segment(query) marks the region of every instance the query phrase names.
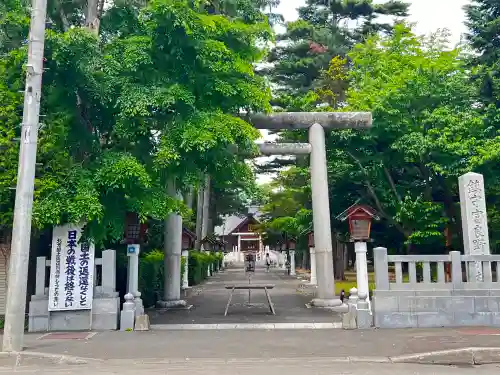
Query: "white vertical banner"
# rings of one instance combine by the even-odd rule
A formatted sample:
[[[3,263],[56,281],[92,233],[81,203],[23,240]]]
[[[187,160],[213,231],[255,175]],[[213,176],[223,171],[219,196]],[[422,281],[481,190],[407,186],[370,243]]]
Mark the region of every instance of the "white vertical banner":
[[[92,308],[92,304],[94,283],[94,265],[95,247],[93,243],[81,242],[80,241],[84,224],[68,224],[63,226],[53,227],[53,233],[51,263],[50,272],[49,295],[49,303],[48,307],[49,311],[82,310],[87,310]]]

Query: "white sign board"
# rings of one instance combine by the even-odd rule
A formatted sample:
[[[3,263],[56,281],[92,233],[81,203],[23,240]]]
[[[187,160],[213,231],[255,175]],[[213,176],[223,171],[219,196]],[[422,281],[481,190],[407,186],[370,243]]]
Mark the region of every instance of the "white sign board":
[[[54,227],[53,233],[51,263],[50,272],[49,295],[49,303],[48,307],[49,311],[87,310],[92,308],[93,293],[95,245],[91,243],[79,243],[81,237],[83,225],[67,225]]]
[[[459,186],[464,248],[465,255],[490,255],[488,225],[487,218],[486,201],[483,175],[475,173],[468,173],[459,177]],[[475,273],[477,282],[483,280],[482,262],[477,262],[469,268],[469,274]]]

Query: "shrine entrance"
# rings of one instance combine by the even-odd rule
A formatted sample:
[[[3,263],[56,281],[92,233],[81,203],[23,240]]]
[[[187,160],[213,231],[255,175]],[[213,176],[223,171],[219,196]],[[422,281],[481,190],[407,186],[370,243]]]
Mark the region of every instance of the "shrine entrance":
[[[174,313],[170,311],[166,320],[152,318],[152,324],[216,323],[221,324],[239,323],[244,319],[251,323],[284,321],[311,322],[327,323],[332,321],[332,311],[339,307],[344,308],[340,297],[336,296],[334,279],[327,167],[325,136],[325,129],[360,129],[369,128],[372,123],[371,113],[353,113],[315,112],[311,113],[277,113],[268,115],[258,114],[250,115],[247,119],[255,128],[271,130],[308,129],[309,143],[266,143],[258,145],[262,155],[310,155],[314,242],[316,263],[317,289],[313,292],[301,291],[301,281],[289,275],[284,269],[274,268],[267,273],[265,265],[256,263],[251,282],[264,285],[267,294],[272,288],[273,315],[246,312],[245,305],[239,310],[231,308],[232,313],[226,317],[221,312],[221,306],[226,306],[234,301],[227,301],[226,286],[249,284],[249,278],[242,265],[245,261],[245,254],[261,254],[264,250],[261,235],[252,227],[258,224],[258,217],[251,213],[245,218],[230,222],[216,235],[229,245],[232,252],[238,255],[239,268],[235,269],[230,268],[214,275],[204,284],[192,288],[203,291],[186,298],[196,308],[188,313],[181,309]],[[165,296],[168,291],[176,292],[175,298],[168,296],[173,302],[177,302],[180,277],[180,241],[174,241],[176,235],[181,233],[182,218],[178,215],[172,215],[167,227],[171,240],[170,245],[166,248],[165,267],[169,269],[169,276],[165,275]],[[329,309],[305,309],[305,305],[309,307],[321,307]],[[175,189],[171,188],[171,195],[175,195]]]
[[[259,145],[261,153],[265,155],[310,155],[310,164],[314,234],[315,240],[314,247],[316,261],[317,289],[317,294],[310,304],[316,307],[337,307],[342,305],[342,301],[335,294],[335,285],[334,280],[329,198],[325,135],[325,129],[360,129],[369,128],[372,124],[372,114],[367,112],[354,113],[348,112],[298,112],[296,113],[276,113],[268,115],[260,114],[250,115],[248,119],[257,129],[274,130],[308,129],[309,137],[309,143],[265,143]]]
[[[232,262],[242,263],[244,260],[244,254],[248,252],[256,254],[257,261],[262,259],[264,251],[262,236],[258,229],[260,224],[258,208],[252,207],[246,216],[233,215],[225,217],[222,225],[215,227],[214,231],[214,235],[225,242],[226,250],[226,258]]]

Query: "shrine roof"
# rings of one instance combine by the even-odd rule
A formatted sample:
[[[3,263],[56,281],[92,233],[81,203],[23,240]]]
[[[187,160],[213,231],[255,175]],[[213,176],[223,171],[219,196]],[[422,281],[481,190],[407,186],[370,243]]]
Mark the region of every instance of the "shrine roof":
[[[356,213],[362,212],[378,221],[380,219],[379,218],[376,211],[371,207],[367,205],[364,205],[354,204],[337,216],[337,219],[343,221],[350,217],[351,216]]]
[[[257,222],[259,222],[258,218],[262,215],[256,207],[249,207],[249,215],[234,215],[226,216],[223,220],[223,224],[214,228],[215,235],[220,236],[226,236],[232,233],[245,222],[251,218]]]

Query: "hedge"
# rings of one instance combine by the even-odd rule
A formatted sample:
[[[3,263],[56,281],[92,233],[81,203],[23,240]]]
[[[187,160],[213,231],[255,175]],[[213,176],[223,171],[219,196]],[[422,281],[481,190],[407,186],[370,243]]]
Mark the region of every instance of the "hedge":
[[[139,264],[139,289],[145,307],[150,307],[155,306],[156,302],[162,298],[164,290],[164,255],[163,251],[158,250],[154,250],[141,256]],[[190,251],[188,261],[188,277],[190,286],[199,284],[208,277],[208,267],[213,265],[215,270],[219,270],[223,261],[223,255],[218,255],[213,253],[193,251]],[[181,281],[183,276],[185,258],[181,257]]]

